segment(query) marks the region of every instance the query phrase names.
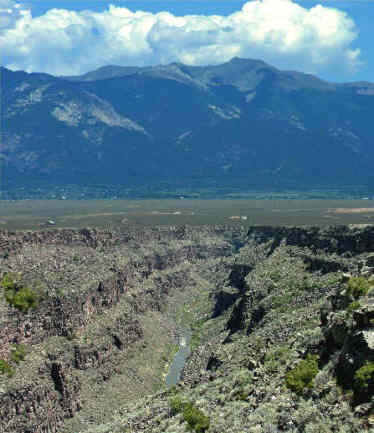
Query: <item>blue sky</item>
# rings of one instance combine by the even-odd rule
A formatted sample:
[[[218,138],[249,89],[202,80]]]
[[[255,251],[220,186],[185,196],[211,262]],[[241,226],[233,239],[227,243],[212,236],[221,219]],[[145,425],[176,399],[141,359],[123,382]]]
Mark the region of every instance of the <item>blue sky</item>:
[[[174,61],[198,65],[222,63],[234,56],[260,58],[281,69],[292,69],[314,74],[332,81],[374,81],[374,63],[373,32],[370,28],[374,22],[374,0],[330,1],[256,0],[247,1],[225,0],[188,1],[178,0],[157,1],[115,0],[34,0],[30,1],[0,0],[0,43],[2,47],[1,64],[15,70],[40,71],[61,75],[84,73],[106,64],[139,65],[166,63]]]

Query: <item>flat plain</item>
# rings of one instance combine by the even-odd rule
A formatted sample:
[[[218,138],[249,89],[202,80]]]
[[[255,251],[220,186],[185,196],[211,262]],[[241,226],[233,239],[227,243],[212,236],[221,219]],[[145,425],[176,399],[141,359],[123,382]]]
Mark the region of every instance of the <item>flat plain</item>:
[[[227,224],[258,225],[314,225],[318,226],[348,224],[374,224],[374,200],[223,200],[166,199],[162,200],[149,200],[32,200],[0,201],[0,229],[13,230],[34,230],[49,228],[55,228],[110,227],[129,224],[148,225],[182,225]]]

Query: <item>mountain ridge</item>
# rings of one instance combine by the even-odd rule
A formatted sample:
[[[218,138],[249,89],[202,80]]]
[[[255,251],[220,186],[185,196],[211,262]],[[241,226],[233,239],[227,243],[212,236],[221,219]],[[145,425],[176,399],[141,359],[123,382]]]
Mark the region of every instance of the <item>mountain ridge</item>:
[[[374,83],[329,83],[311,75],[291,71],[281,71],[261,61],[235,58],[225,64],[205,67],[188,66],[177,63],[144,68],[107,66],[79,77],[56,77],[45,74],[18,72],[2,69],[3,148],[0,153],[4,170],[3,181],[6,187],[25,186],[20,179],[26,174],[31,184],[51,183],[56,185],[119,184],[126,186],[146,185],[157,190],[162,182],[172,189],[177,185],[209,187],[220,185],[248,190],[260,187],[295,188],[301,185],[308,187],[318,185],[373,185],[371,167],[374,160],[373,137],[371,131],[371,114],[374,108]]]
[[[59,78],[75,81],[93,81],[101,79],[107,79],[122,76],[130,75],[134,73],[148,73],[157,70],[167,70],[168,68],[175,67],[184,68],[189,71],[197,71],[205,69],[212,70],[216,70],[224,66],[236,64],[237,65],[242,64],[247,66],[250,65],[255,65],[258,67],[265,67],[284,74],[295,75],[301,77],[310,78],[330,86],[343,87],[347,86],[351,87],[365,85],[374,85],[374,83],[366,81],[356,81],[339,83],[322,79],[312,74],[300,72],[295,70],[285,70],[279,69],[259,59],[249,59],[237,57],[233,57],[230,61],[217,65],[194,66],[184,64],[180,62],[173,62],[166,64],[162,64],[151,66],[129,66],[107,65],[88,72],[84,74],[72,76],[59,76]]]

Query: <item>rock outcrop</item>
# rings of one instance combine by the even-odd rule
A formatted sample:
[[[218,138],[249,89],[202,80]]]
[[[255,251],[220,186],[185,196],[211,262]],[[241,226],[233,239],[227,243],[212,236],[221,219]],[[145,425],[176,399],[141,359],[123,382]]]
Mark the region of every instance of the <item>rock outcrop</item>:
[[[338,382],[345,388],[354,392],[352,403],[354,405],[369,401],[374,394],[373,373],[370,368],[374,361],[374,281],[359,277],[350,277],[347,282],[347,277],[343,276],[342,282],[336,293],[331,296],[321,311],[321,322],[324,338],[321,344],[321,359],[323,363],[332,359],[334,364],[335,372]],[[364,373],[367,366],[369,367],[364,375],[365,383],[360,381],[360,371]],[[353,281],[355,289],[352,291]]]

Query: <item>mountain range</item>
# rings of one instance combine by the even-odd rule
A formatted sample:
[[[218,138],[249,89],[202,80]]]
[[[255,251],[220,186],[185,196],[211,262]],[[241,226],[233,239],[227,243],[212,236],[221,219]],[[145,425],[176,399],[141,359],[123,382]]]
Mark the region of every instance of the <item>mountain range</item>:
[[[106,66],[80,76],[60,77],[39,73],[29,73],[1,68],[2,136],[0,159],[2,166],[2,181],[5,188],[45,185],[80,185],[117,184],[132,187],[139,185],[161,185],[222,188],[236,187],[245,190],[260,188],[293,188],[356,185],[373,185],[374,139],[372,120],[374,109],[374,84],[366,82],[344,83],[329,83],[311,75],[290,71],[281,71],[259,60],[235,58],[226,63],[213,66],[189,66],[178,63],[148,67]]]

